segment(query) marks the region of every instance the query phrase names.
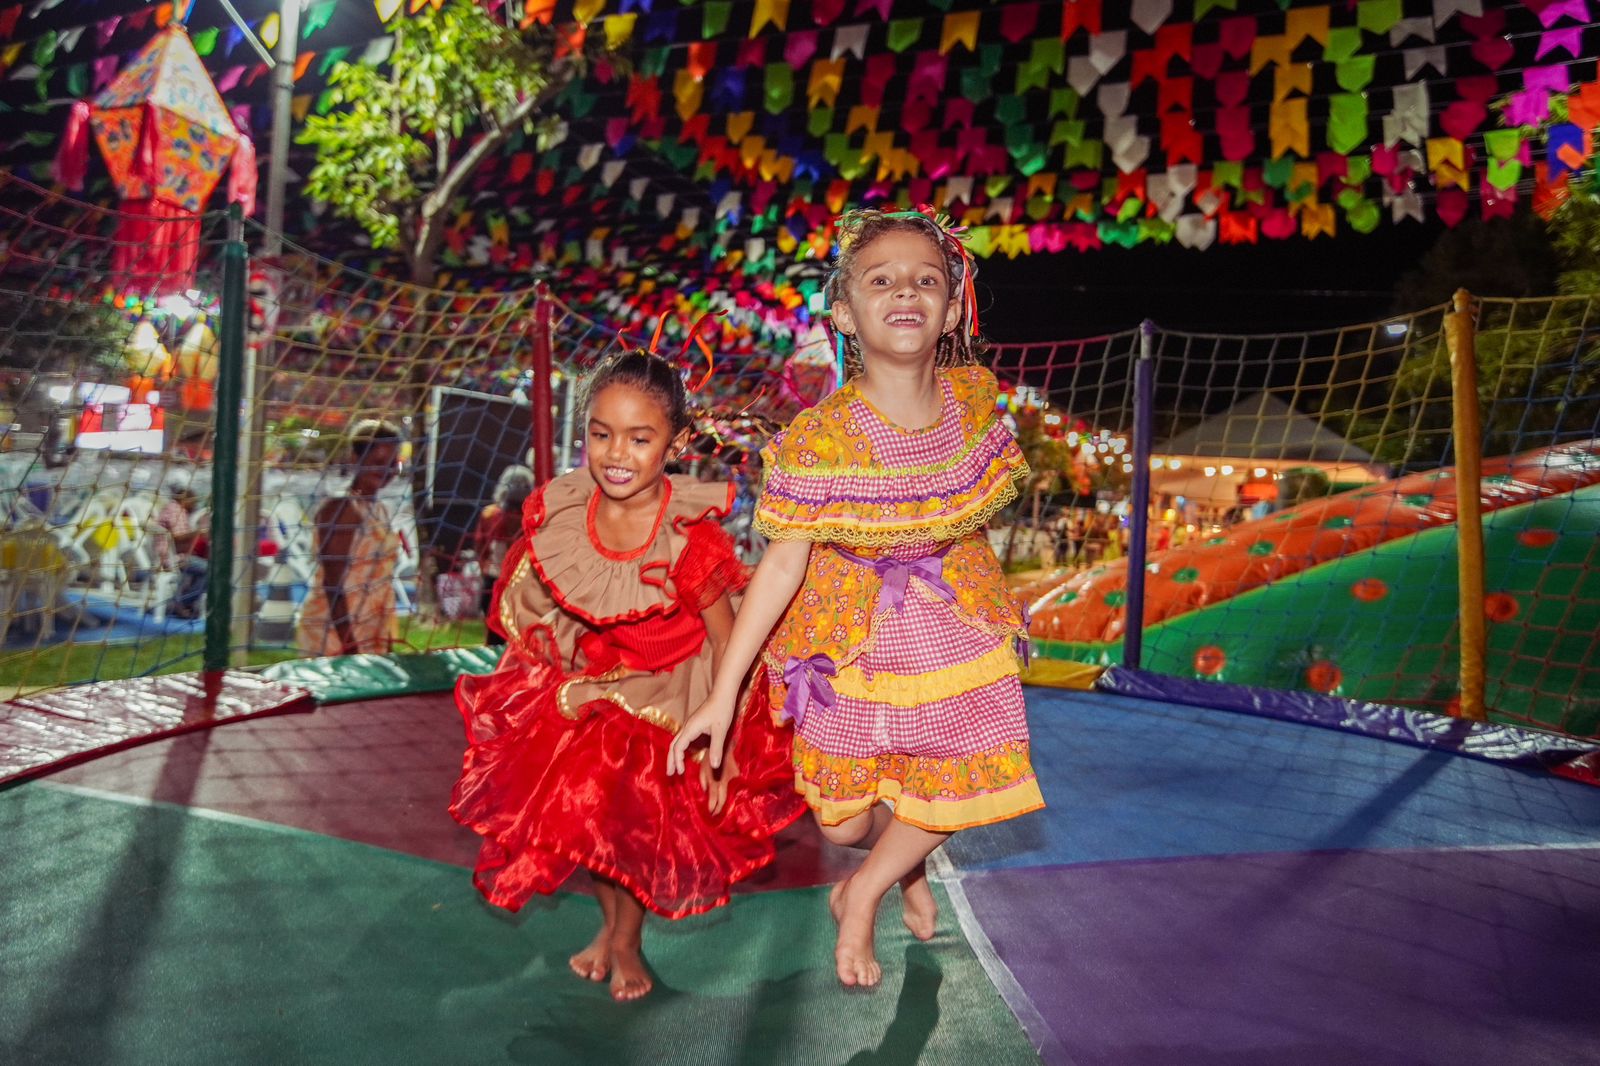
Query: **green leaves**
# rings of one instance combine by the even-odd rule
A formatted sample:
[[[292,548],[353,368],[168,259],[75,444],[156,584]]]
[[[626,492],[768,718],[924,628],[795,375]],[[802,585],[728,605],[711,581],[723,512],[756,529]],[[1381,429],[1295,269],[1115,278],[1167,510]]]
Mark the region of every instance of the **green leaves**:
[[[581,53],[555,58],[551,39],[523,38],[494,19],[477,3],[455,0],[435,10],[428,4],[398,25],[394,46],[383,67],[340,61],[330,71],[326,113],[309,114],[298,142],[315,147],[318,160],[304,183],[307,194],[363,227],[377,250],[402,246],[415,276],[430,275],[433,250],[426,239],[434,219],[451,213],[453,194],[488,153],[473,147],[485,141],[498,145],[525,128],[546,140],[557,137],[557,118],[542,116],[533,107],[552,86],[564,86],[583,70],[587,58]]]

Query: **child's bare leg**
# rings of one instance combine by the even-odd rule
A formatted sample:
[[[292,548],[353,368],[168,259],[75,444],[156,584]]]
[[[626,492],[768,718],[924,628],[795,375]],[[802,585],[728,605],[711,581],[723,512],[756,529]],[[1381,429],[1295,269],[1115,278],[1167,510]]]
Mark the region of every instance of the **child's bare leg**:
[[[609,975],[611,963],[611,942],[616,921],[618,885],[595,874],[593,879],[602,916],[602,925],[589,945],[569,959],[569,965],[577,975],[587,980],[602,981]]]
[[[947,839],[949,834],[933,833],[894,819],[880,829],[875,812],[863,814],[827,831],[828,838],[843,845],[864,841],[870,833],[877,838],[861,868],[831,891],[829,904],[840,929],[835,951],[837,976],[844,985],[874,986],[881,980],[881,970],[873,949],[875,919],[880,901],[890,886],[903,881],[910,888],[919,925],[923,925],[922,918],[934,916],[922,906],[921,892],[927,891],[926,903],[932,904],[931,892],[923,876],[919,878],[927,856]],[[923,926],[931,928],[931,920]]]
[[[903,894],[903,921],[908,930],[921,941],[929,940],[936,934],[938,909],[937,904],[926,877],[926,862],[919,864],[900,881]],[[887,806],[879,802],[866,812],[836,826],[822,826],[823,834],[834,843],[862,849],[871,849],[893,820],[893,814]],[[842,889],[843,881],[835,886],[830,898],[830,904]]]
[[[926,862],[926,858],[900,879],[903,897],[903,923],[913,936],[922,941],[932,940],[937,930],[938,906],[927,879]]]
[[[653,980],[642,956],[642,927],[644,916],[644,907],[632,894],[617,886],[615,898],[615,922],[610,943],[611,955],[611,995],[618,1001],[636,1000],[652,990]]]

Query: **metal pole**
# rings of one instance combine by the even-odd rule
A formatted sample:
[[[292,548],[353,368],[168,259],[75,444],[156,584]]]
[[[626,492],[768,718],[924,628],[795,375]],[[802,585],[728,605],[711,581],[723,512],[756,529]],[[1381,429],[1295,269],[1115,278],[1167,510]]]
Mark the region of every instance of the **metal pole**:
[[[247,345],[244,352],[243,401],[247,431],[240,435],[239,463],[244,485],[240,525],[251,534],[243,540],[247,569],[246,580],[234,586],[234,612],[244,628],[237,646],[242,661],[254,644],[256,568],[263,499],[263,465],[267,426],[266,395],[274,362],[274,344],[271,330],[257,345]],[[275,47],[270,142],[267,168],[265,229],[261,250],[262,256],[274,260],[281,254],[289,149],[292,130],[292,99],[299,35],[301,0],[283,0],[279,7],[280,31]]]
[[[1130,497],[1130,537],[1123,645],[1123,665],[1131,669],[1141,666],[1146,567],[1151,483],[1150,472],[1152,436],[1154,376],[1153,341],[1155,324],[1147,319],[1140,326],[1140,353],[1135,365],[1133,405],[1133,470]]]
[[[570,367],[562,376],[562,427],[559,445],[559,465],[563,472],[571,469],[573,465],[572,457],[576,414],[576,381],[575,376]]]
[[[1460,717],[1479,721],[1486,719],[1486,636],[1484,554],[1481,500],[1481,433],[1472,298],[1464,287],[1454,294],[1454,313],[1447,317],[1446,334],[1451,357],[1457,504],[1460,661]]]
[[[299,38],[300,0],[285,0],[279,5],[280,31],[275,48],[276,63],[273,73],[272,120],[267,177],[264,255],[273,256],[280,254],[288,167],[288,154],[292,129],[292,99]]]
[[[533,342],[533,378],[531,391],[533,464],[535,483],[542,486],[553,478],[553,404],[551,384],[552,360],[552,304],[546,296],[540,294],[535,303],[535,326]]]
[[[228,239],[224,246],[220,331],[220,362],[217,381],[215,438],[213,448],[210,555],[207,578],[207,604],[202,669],[213,680],[228,666],[232,612],[231,594],[241,580],[235,571],[253,565],[253,554],[240,553],[234,539],[242,532],[235,527],[238,479],[238,452],[243,374],[244,331],[246,304],[246,251],[242,236],[242,214],[237,204],[228,210]]]

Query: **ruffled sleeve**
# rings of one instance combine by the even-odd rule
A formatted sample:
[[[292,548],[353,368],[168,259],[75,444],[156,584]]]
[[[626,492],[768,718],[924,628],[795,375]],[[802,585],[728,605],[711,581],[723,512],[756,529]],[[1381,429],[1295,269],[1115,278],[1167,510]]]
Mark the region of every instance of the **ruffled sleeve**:
[[[720,524],[732,511],[737,487],[727,482],[702,482],[692,478],[673,476],[673,500],[669,508],[672,529],[683,539],[670,573],[670,586],[682,606],[697,613],[714,603],[722,595],[742,589],[748,580],[748,570],[738,558],[733,541]]]
[[[702,521],[688,528],[685,546],[670,577],[680,603],[694,612],[703,611],[722,596],[743,589],[748,581],[748,570],[738,557],[733,540],[719,525],[712,521]]]
[[[797,418],[763,453],[766,466],[763,492],[755,514],[755,527],[771,540],[802,539],[859,548],[955,540],[980,528],[1017,494],[1016,482],[1029,470],[1019,447],[996,415],[997,381],[985,368],[965,367],[943,372],[950,387],[943,418],[955,420],[939,449],[920,465],[884,465],[875,461],[869,439],[851,408],[851,390],[842,390]]]

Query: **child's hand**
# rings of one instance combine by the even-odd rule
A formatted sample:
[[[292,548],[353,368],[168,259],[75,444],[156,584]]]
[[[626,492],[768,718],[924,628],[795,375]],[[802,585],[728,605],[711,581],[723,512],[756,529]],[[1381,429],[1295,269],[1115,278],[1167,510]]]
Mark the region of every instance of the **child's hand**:
[[[737,765],[730,751],[720,770],[712,767],[709,758],[702,760],[700,764],[700,780],[707,793],[708,801],[708,811],[713,815],[719,814],[726,802],[730,782],[737,774]]]
[[[714,770],[722,765],[724,743],[734,717],[735,710],[733,694],[724,695],[713,689],[712,693],[686,720],[676,736],[669,750],[667,771],[669,775],[684,773],[684,756],[690,745],[703,736],[709,738],[708,762]]]

